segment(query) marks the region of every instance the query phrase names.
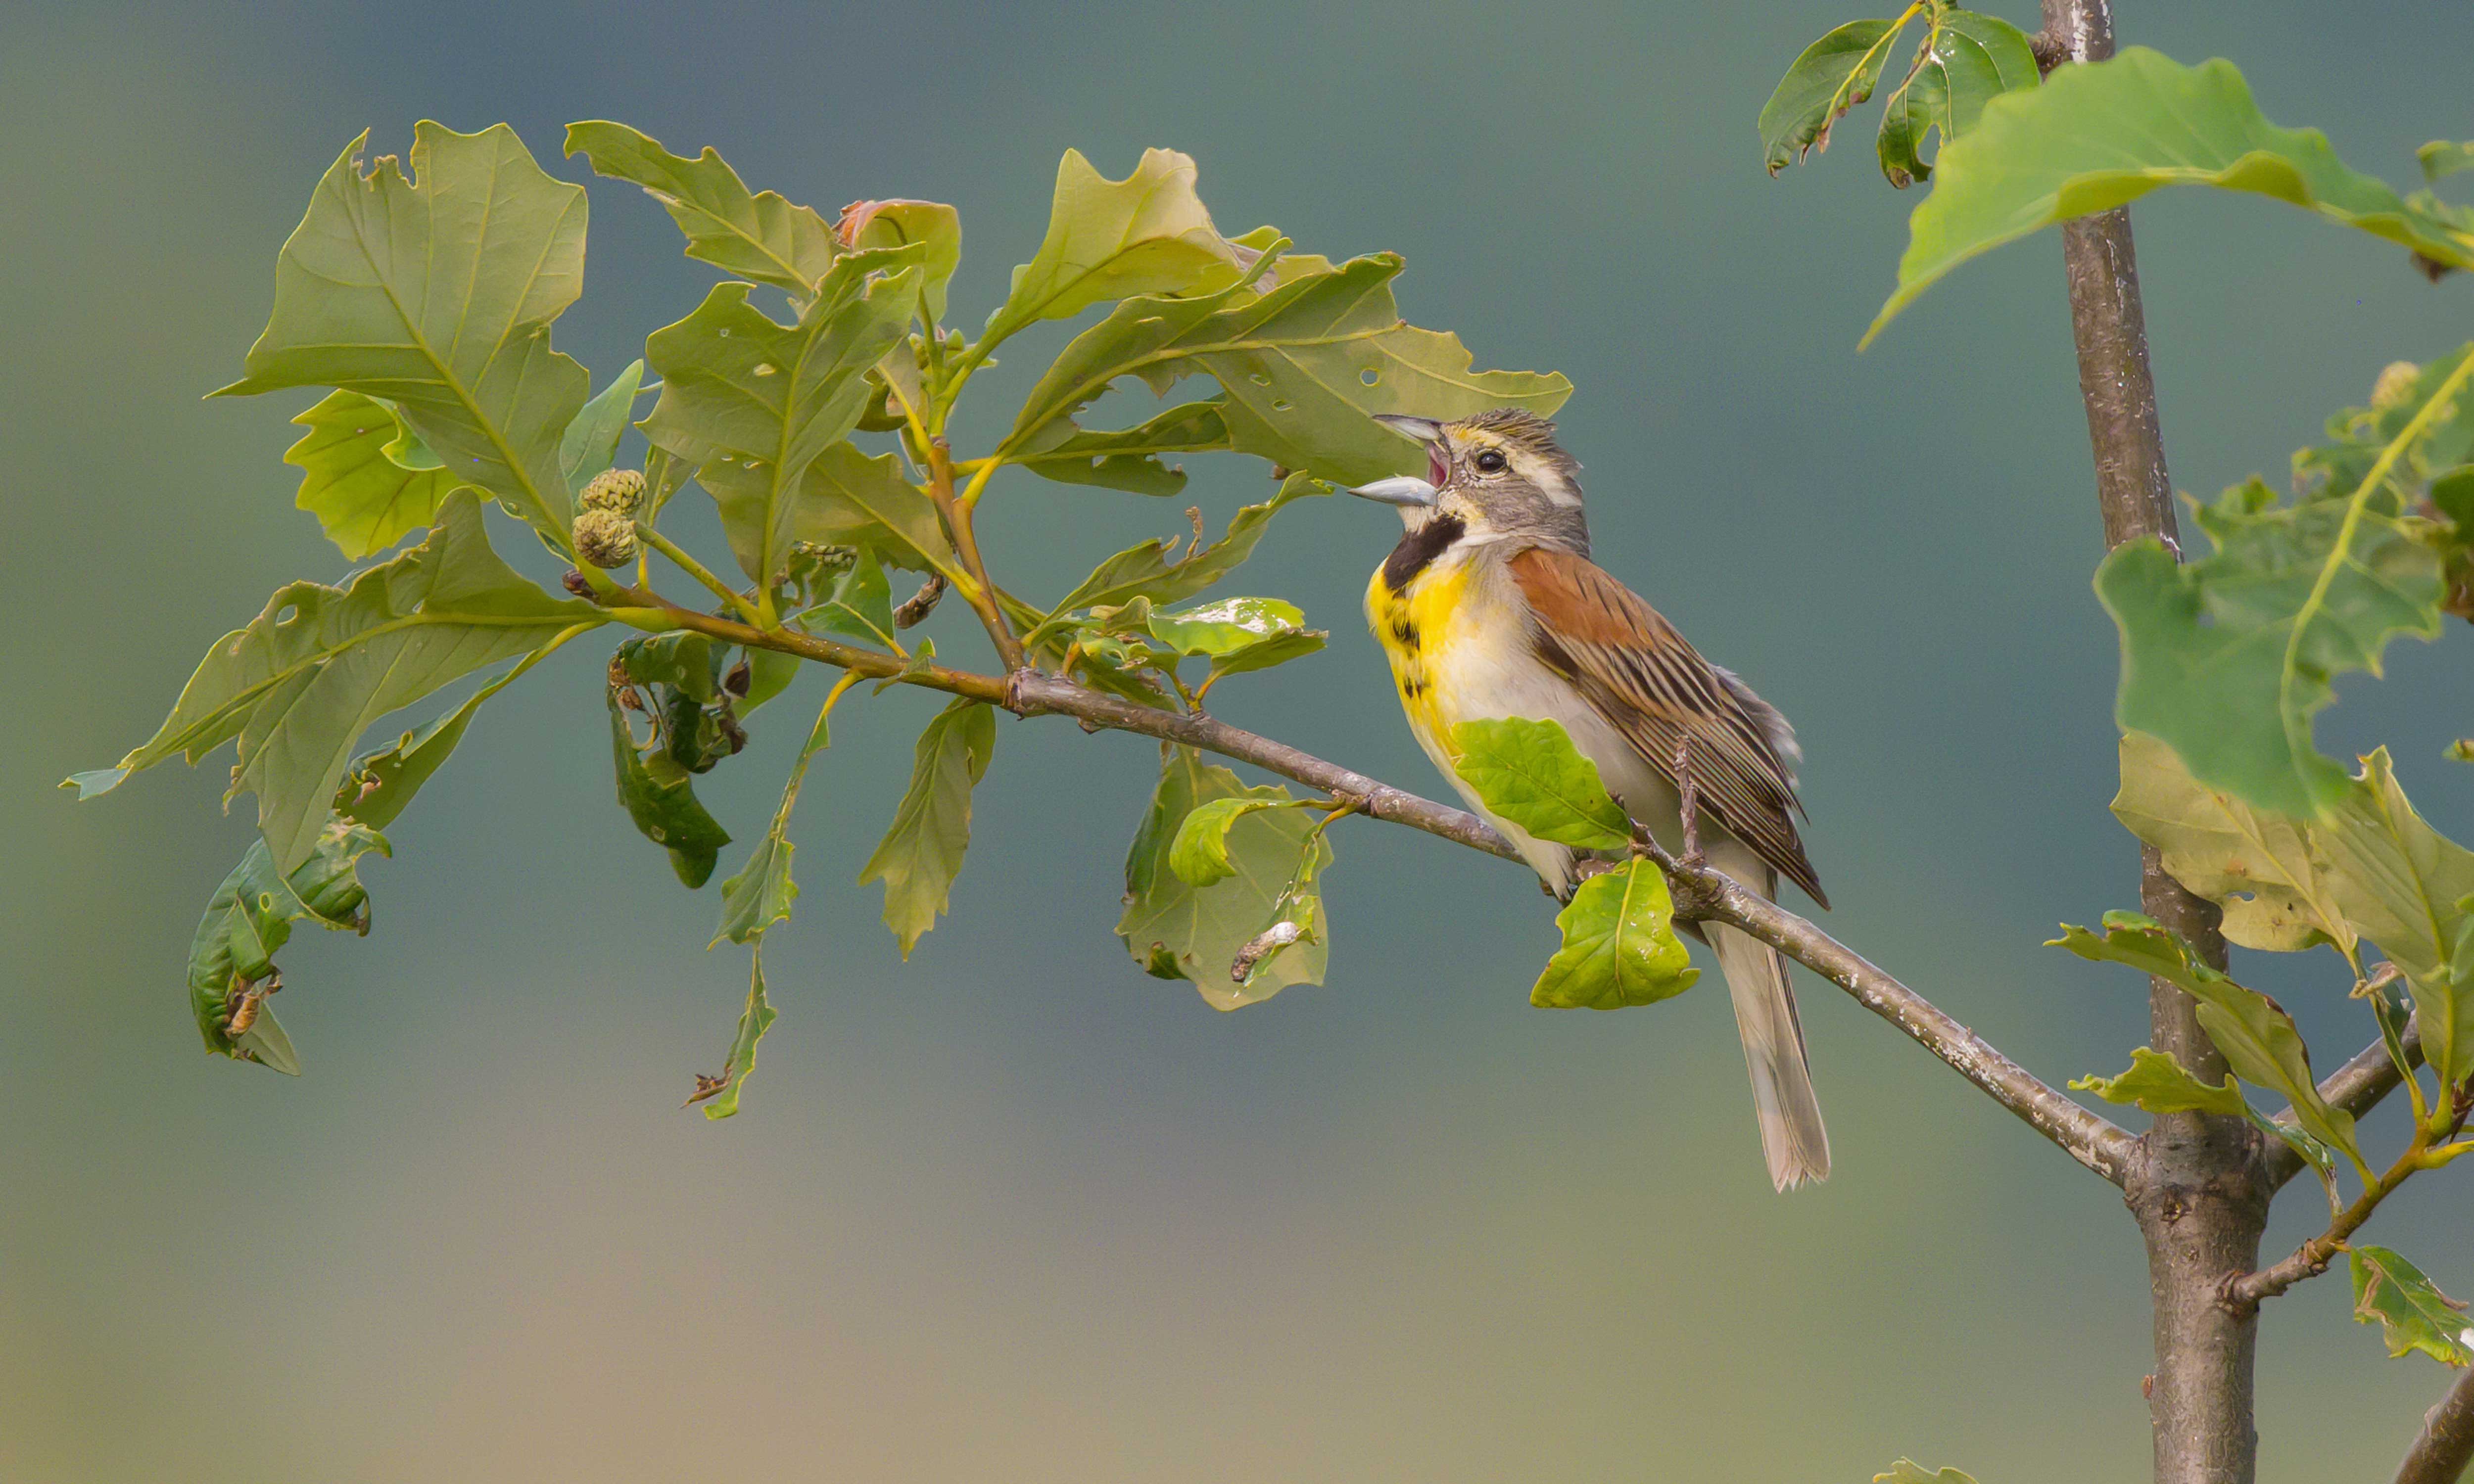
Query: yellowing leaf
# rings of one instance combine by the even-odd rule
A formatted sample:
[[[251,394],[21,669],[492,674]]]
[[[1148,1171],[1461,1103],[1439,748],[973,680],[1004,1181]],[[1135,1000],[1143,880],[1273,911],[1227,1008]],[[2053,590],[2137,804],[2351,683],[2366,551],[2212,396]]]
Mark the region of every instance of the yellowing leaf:
[[[309,430],[284,453],[284,461],[303,470],[296,506],[316,515],[328,539],[351,560],[357,561],[390,548],[412,531],[427,525],[458,481],[433,459],[424,467],[406,467],[389,454],[409,434],[391,408],[356,392],[335,391],[290,420]]]
[[[1196,165],[1191,157],[1174,151],[1150,148],[1127,180],[1108,181],[1079,152],[1069,150],[1060,161],[1048,233],[1031,262],[1016,268],[1007,299],[990,319],[983,339],[991,344],[1038,320],[1068,318],[1096,303],[1131,297],[1206,293],[1235,284],[1243,271],[1244,253],[1218,232],[1195,190]]]

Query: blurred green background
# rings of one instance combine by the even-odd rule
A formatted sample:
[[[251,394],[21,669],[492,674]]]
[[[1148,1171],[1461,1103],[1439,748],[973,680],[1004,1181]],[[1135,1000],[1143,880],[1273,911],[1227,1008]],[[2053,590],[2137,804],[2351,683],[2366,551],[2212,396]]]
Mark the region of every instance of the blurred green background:
[[[2138,980],[2037,947],[2055,922],[2134,903],[2133,844],[2109,821],[2113,636],[2086,584],[2099,542],[2053,237],[1967,267],[1859,357],[1854,342],[1889,286],[1908,206],[1872,169],[1869,119],[1816,168],[1764,180],[1751,121],[1785,61],[1848,10],[1832,3],[1245,6],[34,5],[0,17],[0,553],[21,724],[0,755],[8,1035],[0,1040],[0,1476],[12,1481],[815,1478],[872,1481],[1861,1479],[1906,1452],[2004,1484],[2144,1476],[2145,1264],[2117,1197],[1828,987],[1801,981],[1838,1174],[1789,1199],[1767,1187],[1723,994],[1613,1017],[1531,1011],[1524,991],[1553,941],[1550,905],[1505,865],[1363,822],[1337,830],[1330,983],[1230,1017],[1134,969],[1113,935],[1119,863],[1150,781],[1145,743],[1006,723],[951,918],[903,965],[854,873],[890,810],[927,699],[900,693],[848,706],[799,810],[801,905],[768,962],[781,1018],[738,1120],[678,1112],[693,1072],[716,1070],[745,986],[743,954],[701,952],[714,915],[612,805],[594,642],[498,701],[371,871],[376,935],[296,938],[280,1010],[309,1066],[300,1082],[201,1056],[179,984],[194,920],[250,831],[214,808],[225,768],[166,769],[82,808],[51,786],[145,737],[206,645],[288,578],[342,574],[278,461],[307,395],[206,404],[265,320],[275,255],[318,174],[357,130],[400,151],[415,119],[514,124],[552,171],[564,122],[614,116],[827,211],[868,195],[957,202],[967,231],[956,323],[976,323],[1036,242],[1064,147],[1119,175],[1152,143],[1191,151],[1224,228],[1273,221],[1314,252],[1405,251],[1404,309],[1498,366],[1566,371],[1602,559],[1797,720],[1831,927],[2051,1079],[2120,1067],[2147,1026]],[[2467,287],[2426,285],[2392,250],[2262,201],[2182,195],[2137,208],[2167,435],[2180,486],[2205,494],[2285,457],[2392,358],[2424,358],[2466,338]],[[2124,39],[2243,63],[2271,118],[2328,127],[2349,162],[2403,180],[2419,141],[2465,134],[2462,4],[2128,3]],[[1442,789],[1396,713],[1356,603],[1395,531],[1387,513],[1327,500],[1292,512],[1244,578],[1333,630],[1328,653],[1222,692],[1221,714],[1422,791]],[[2272,1304],[2260,1374],[2266,1480],[2383,1476],[2444,1376],[2351,1323],[2340,1276]],[[703,292],[667,219],[635,189],[594,180],[588,289],[558,342],[607,377]],[[2427,813],[2474,834],[2474,773],[2438,755],[2474,722],[2454,650],[2409,645],[2321,727],[2331,750],[2389,739]],[[1007,477],[985,538],[1020,587],[1052,594],[1104,552],[1181,525],[1181,505]],[[2456,1293],[2474,1291],[2465,1179],[2411,1188],[2379,1225]],[[2328,956],[2242,966],[2296,1010],[2331,1063],[2368,1033]],[[743,841],[758,834],[804,720],[793,697],[705,793]],[[1255,463],[1194,464],[1212,523],[1268,489]],[[1055,340],[1018,346],[986,391],[1019,393]],[[2269,1241],[2303,1234],[2313,1197],[2296,1188]],[[975,655],[954,604],[939,647]]]

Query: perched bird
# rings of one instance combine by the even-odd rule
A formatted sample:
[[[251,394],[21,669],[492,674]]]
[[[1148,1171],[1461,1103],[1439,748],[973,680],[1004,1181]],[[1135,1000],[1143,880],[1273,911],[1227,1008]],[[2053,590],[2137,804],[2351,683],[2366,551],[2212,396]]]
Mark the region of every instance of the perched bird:
[[[1398,507],[1407,533],[1370,582],[1365,605],[1416,737],[1470,805],[1506,836],[1560,899],[1568,899],[1583,875],[1574,849],[1536,838],[1491,812],[1457,774],[1450,733],[1459,722],[1515,717],[1558,721],[1631,815],[1670,850],[1699,850],[1710,865],[1767,898],[1783,874],[1826,907],[1827,901],[1798,835],[1794,733],[1783,717],[1731,672],[1708,661],[1648,604],[1592,562],[1577,462],[1556,443],[1552,423],[1521,409],[1500,409],[1452,422],[1386,415],[1378,419],[1426,446],[1430,477],[1384,479],[1351,492]],[[1831,1158],[1785,964],[1777,952],[1736,928],[1709,923],[1703,930],[1726,978],[1744,1046],[1769,1170],[1780,1190],[1827,1177]]]

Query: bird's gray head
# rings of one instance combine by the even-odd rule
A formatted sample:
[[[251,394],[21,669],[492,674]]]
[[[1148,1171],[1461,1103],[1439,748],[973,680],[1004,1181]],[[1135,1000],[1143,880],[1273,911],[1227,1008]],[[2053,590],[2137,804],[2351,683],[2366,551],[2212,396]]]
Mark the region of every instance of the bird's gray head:
[[[1448,517],[1462,526],[1461,542],[1512,539],[1587,554],[1589,536],[1579,477],[1580,465],[1555,442],[1553,422],[1520,408],[1500,408],[1451,421],[1381,414],[1375,419],[1422,444],[1429,462],[1425,479],[1404,476],[1356,488],[1352,492],[1399,507],[1405,527],[1416,533],[1437,518]]]

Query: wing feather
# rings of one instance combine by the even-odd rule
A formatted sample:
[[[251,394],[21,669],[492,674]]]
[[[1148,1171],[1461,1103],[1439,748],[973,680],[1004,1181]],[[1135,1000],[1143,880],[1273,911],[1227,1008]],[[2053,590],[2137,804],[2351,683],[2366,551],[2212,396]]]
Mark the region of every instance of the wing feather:
[[[1653,608],[1582,555],[1551,548],[1532,546],[1507,563],[1533,610],[1533,645],[1543,663],[1574,682],[1600,715],[1623,733],[1649,765],[1673,785],[1679,742],[1687,738],[1698,806],[1826,908],[1828,902],[1794,825],[1803,808],[1796,794],[1794,736],[1782,716],[1730,673],[1709,662]]]

